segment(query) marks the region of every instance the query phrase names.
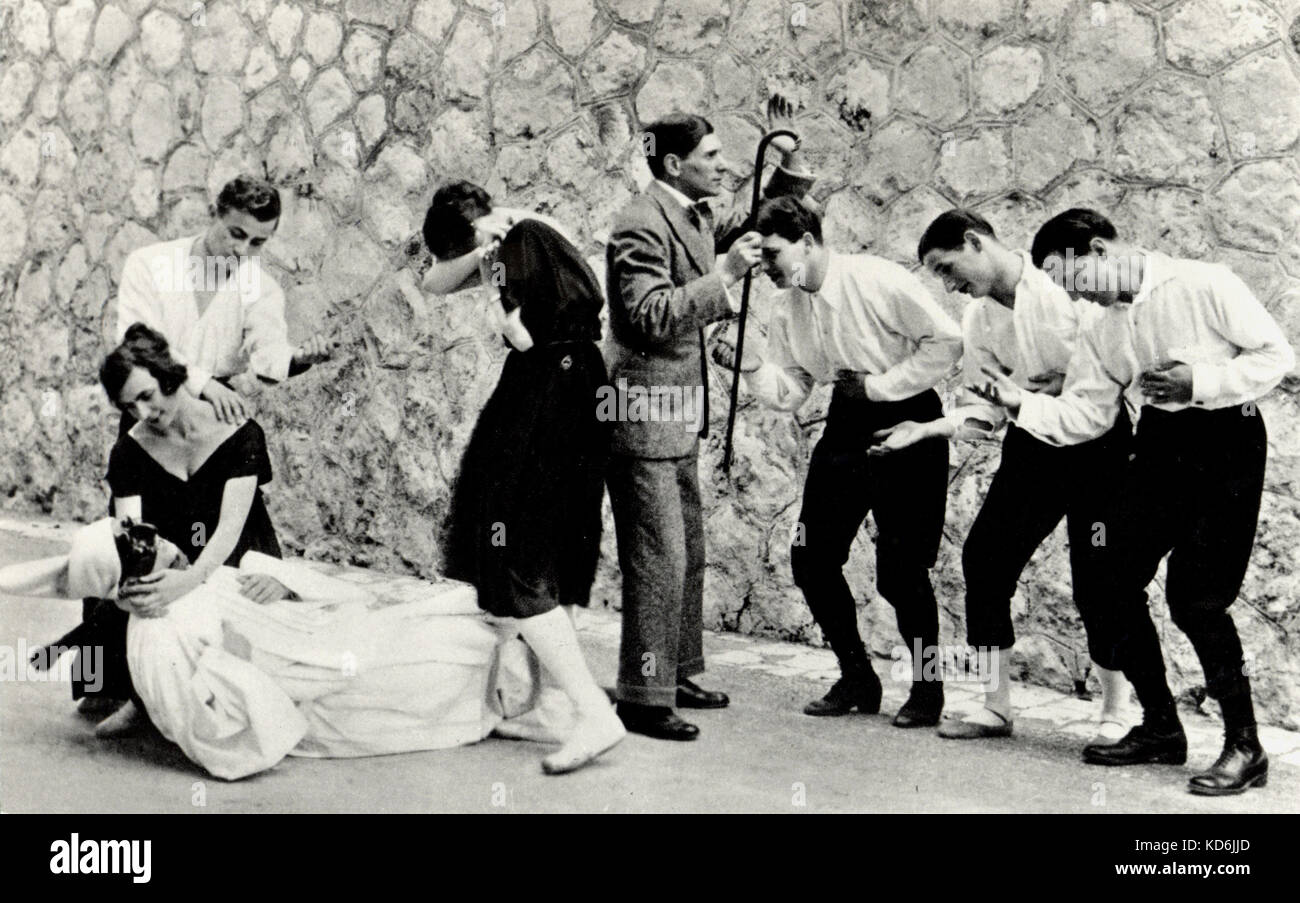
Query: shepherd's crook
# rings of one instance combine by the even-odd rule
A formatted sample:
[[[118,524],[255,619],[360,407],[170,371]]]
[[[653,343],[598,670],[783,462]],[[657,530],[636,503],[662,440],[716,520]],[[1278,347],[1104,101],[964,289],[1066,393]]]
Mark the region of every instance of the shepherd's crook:
[[[744,275],[733,371],[733,382],[731,387],[730,404],[725,436],[723,467],[724,473],[729,479],[733,450],[733,435],[738,399],[741,366],[752,276],[752,269]],[[765,153],[771,141],[779,137],[785,136],[798,141],[797,133],[787,129],[776,129],[765,134],[758,144],[755,163],[753,189],[750,213],[745,222],[745,232],[754,228],[758,206],[761,200],[761,185]]]

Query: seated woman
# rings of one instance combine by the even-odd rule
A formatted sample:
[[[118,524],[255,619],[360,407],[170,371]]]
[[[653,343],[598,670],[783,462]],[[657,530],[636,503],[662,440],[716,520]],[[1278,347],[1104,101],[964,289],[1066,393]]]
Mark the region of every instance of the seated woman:
[[[161,536],[180,549],[192,567],[186,570],[165,570],[134,584],[120,595],[118,608],[139,614],[155,614],[199,585],[223,564],[235,565],[248,550],[279,558],[280,548],[259,487],[271,481],[272,473],[262,430],[254,420],[224,423],[209,404],[182,390],[188,371],[171,356],[166,338],[142,323],[128,326],[123,342],[104,360],[99,377],[112,402],[137,422],[120,436],[110,453],[107,477],[116,514],[155,524]],[[96,733],[104,737],[125,730],[140,718],[138,708],[132,700],[102,722]],[[247,578],[243,589],[250,598],[263,602],[281,598],[286,590],[273,579],[260,576]]]
[[[572,243],[543,217],[508,208],[494,209],[486,191],[470,182],[456,182],[438,189],[423,223],[423,236],[436,261],[424,286],[443,293],[481,283],[500,292],[492,304],[510,348],[497,386],[481,413],[463,457],[452,500],[445,545],[446,574],[475,585],[479,606],[498,618],[510,620],[579,713],[577,725],[561,749],[542,760],[545,772],[560,773],[577,769],[617,744],[626,733],[610,702],[589,671],[568,614],[558,606],[587,605],[599,555],[601,508],[610,426],[596,418],[598,391],[608,379],[598,346],[602,292],[596,277]]]
[[[212,775],[233,781],[269,769],[285,756],[350,757],[444,748],[482,740],[509,715],[543,730],[528,708],[536,696],[536,677],[517,664],[524,659],[478,610],[471,586],[397,578],[410,584],[380,591],[320,573],[309,566],[249,550],[238,569],[221,565],[181,596],[166,604],[130,603],[126,658],[141,701],[161,734]],[[24,596],[140,598],[139,587],[193,580],[195,569],[182,551],[144,525],[104,518],[76,532],[68,555],[0,568],[0,592]],[[283,600],[259,602],[249,598],[248,586],[262,587],[259,599],[281,594]]]

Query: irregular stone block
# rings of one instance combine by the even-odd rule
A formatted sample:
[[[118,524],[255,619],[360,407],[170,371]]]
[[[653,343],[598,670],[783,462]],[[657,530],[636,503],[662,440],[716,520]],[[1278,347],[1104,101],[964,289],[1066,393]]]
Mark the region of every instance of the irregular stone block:
[[[1111,3],[1077,4],[1066,25],[1066,36],[1059,55],[1057,70],[1068,88],[1096,114],[1106,110],[1158,65],[1156,26],[1150,18],[1125,4]]]
[[[1300,182],[1293,168],[1278,160],[1267,160],[1248,164],[1234,171],[1214,192],[1211,199],[1210,212],[1216,231],[1223,240],[1239,247],[1265,251],[1275,251],[1293,238],[1300,218]]]
[[[974,90],[977,109],[1001,114],[1014,110],[1030,99],[1042,84],[1044,59],[1040,51],[1031,46],[1001,45],[976,60],[974,74]]]
[[[906,60],[899,72],[899,85],[895,99],[898,107],[916,114],[938,125],[953,124],[967,113],[969,91],[966,60],[959,55],[936,44],[922,48]]]
[[[515,137],[532,137],[558,125],[574,113],[574,84],[567,70],[551,52],[538,47],[508,66],[493,89],[494,126],[505,135]]]
[[[1256,0],[1188,0],[1172,12],[1165,24],[1165,39],[1166,55],[1174,65],[1208,74],[1276,39],[1281,29],[1281,22],[1266,5]]]
[[[614,29],[585,57],[579,68],[580,73],[590,86],[593,94],[600,96],[626,91],[633,87],[644,70],[646,59],[646,48],[626,33]]]
[[[722,41],[731,11],[731,3],[727,0],[664,0],[664,9],[655,33],[657,46],[673,54],[692,54],[705,49],[717,47]]]

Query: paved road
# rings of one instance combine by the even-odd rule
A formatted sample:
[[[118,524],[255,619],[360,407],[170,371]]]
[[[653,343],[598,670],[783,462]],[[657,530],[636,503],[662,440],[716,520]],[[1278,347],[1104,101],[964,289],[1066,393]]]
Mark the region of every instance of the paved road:
[[[1277,762],[1267,790],[1219,801],[1192,797],[1182,790],[1190,769],[1163,766],[1103,771],[1078,762],[1079,739],[1056,730],[1050,722],[1021,720],[1017,738],[967,744],[941,740],[933,732],[892,729],[885,715],[816,720],[798,713],[802,703],[824,691],[824,685],[803,676],[782,677],[747,667],[719,665],[703,681],[731,692],[734,704],[728,710],[695,714],[703,734],[696,743],[672,744],[632,736],[595,766],[565,777],[545,777],[538,766],[544,746],[493,739],[462,749],[355,760],[288,759],[270,773],[231,784],[206,776],[155,734],[110,743],[94,739],[89,723],[75,712],[66,684],[14,682],[0,690],[0,807],[6,812],[602,812],[1300,812],[1300,768]],[[0,599],[0,654],[10,654],[21,638],[29,645],[51,640],[77,621],[79,603]],[[0,564],[59,553],[62,545],[0,531]],[[613,680],[616,648],[607,631],[584,632],[584,642],[598,677]],[[1201,745],[1193,751],[1193,766],[1210,761],[1218,750]]]

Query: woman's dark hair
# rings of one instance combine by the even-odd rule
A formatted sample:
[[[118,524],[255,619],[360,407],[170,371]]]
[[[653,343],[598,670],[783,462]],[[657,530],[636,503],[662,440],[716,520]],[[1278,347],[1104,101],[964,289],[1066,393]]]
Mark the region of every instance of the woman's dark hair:
[[[240,175],[225,184],[218,195],[216,202],[217,215],[221,216],[230,210],[236,210],[246,213],[259,222],[269,222],[278,219],[281,213],[279,192],[270,182],[248,175]]]
[[[467,181],[457,181],[442,186],[435,193],[423,222],[422,233],[426,246],[439,261],[462,256],[475,248],[474,220],[492,212],[491,197],[482,187]]]
[[[133,368],[144,367],[158,381],[161,392],[169,397],[187,380],[187,368],[171,356],[168,343],[162,335],[138,321],[127,328],[123,342],[106,357],[99,371],[99,378],[112,403],[116,405],[123,386]]]
[[[791,242],[798,242],[805,233],[811,234],[818,244],[822,243],[822,226],[820,216],[799,200],[788,195],[763,201],[759,207],[754,228],[761,235],[777,235]]]
[[[692,153],[705,136],[714,132],[712,124],[702,116],[682,113],[673,113],[654,121],[646,127],[643,137],[643,148],[649,169],[655,178],[661,178],[665,175],[664,160],[666,155],[673,154],[683,159]]]
[[[918,260],[923,263],[927,254],[933,250],[949,251],[961,248],[965,241],[965,233],[970,230],[996,239],[993,227],[980,215],[964,208],[954,208],[943,213],[931,222],[923,234],[918,245]]]
[[[1116,240],[1117,232],[1113,224],[1099,212],[1085,208],[1073,208],[1055,216],[1042,225],[1034,237],[1031,248],[1031,257],[1035,267],[1041,268],[1046,258],[1053,255],[1065,256],[1067,252],[1072,252],[1075,257],[1085,256],[1092,253],[1090,243],[1094,238]]]

